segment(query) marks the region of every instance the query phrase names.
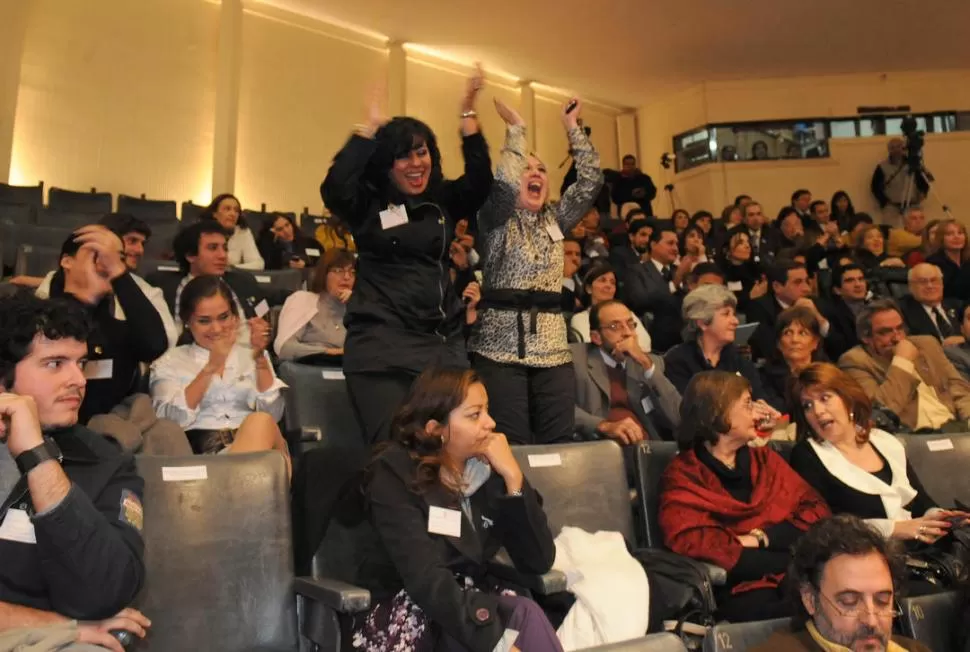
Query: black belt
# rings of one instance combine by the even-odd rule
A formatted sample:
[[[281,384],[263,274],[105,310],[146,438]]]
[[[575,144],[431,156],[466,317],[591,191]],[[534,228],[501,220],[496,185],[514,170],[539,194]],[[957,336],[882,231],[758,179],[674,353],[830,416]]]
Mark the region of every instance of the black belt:
[[[482,310],[490,309],[515,311],[517,315],[518,327],[518,355],[520,359],[525,357],[525,331],[524,314],[528,311],[530,319],[529,332],[533,335],[537,335],[537,318],[539,313],[554,313],[558,314],[562,312],[562,300],[561,293],[533,290],[522,290],[494,289],[485,291],[477,309]]]

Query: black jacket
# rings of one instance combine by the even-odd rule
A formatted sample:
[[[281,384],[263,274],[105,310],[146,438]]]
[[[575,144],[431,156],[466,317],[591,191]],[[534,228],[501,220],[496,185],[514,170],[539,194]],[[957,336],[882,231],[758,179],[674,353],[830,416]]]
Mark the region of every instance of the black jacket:
[[[88,305],[65,293],[61,282],[52,282],[51,297],[59,296],[78,303],[91,317],[96,326],[88,340],[88,361],[111,360],[111,378],[88,379],[85,397],[79,411],[79,423],[87,423],[92,416],[108,413],[125,398],[136,391],[139,385],[141,363],[150,364],[168,349],[168,338],[158,311],[127,272],[112,282],[113,295],[106,296],[96,305]],[[115,296],[125,314],[126,320],[117,320],[114,315],[114,300]]]
[[[294,241],[290,243],[284,243],[275,239],[271,231],[262,232],[257,243],[259,251],[265,262],[265,269],[270,270],[290,269],[289,263],[294,258],[298,258],[305,263],[305,269],[312,269],[319,261],[324,249],[320,243],[298,231],[294,232]]]
[[[970,300],[970,261],[958,265],[949,258],[944,251],[939,251],[926,257],[925,262],[935,265],[941,269],[943,275],[944,289],[944,296],[962,301]]]
[[[434,362],[467,366],[463,336],[464,306],[449,276],[449,248],[457,219],[468,218],[470,231],[476,231],[476,213],[488,196],[493,179],[486,141],[480,133],[463,138],[465,174],[457,180],[433,183],[421,197],[408,197],[388,187],[388,181],[371,178],[369,168],[378,148],[377,141],[354,135],[338,153],[320,189],[325,205],[350,226],[359,254],[355,289],[347,310],[344,369],[349,372],[375,372],[397,369],[416,374]],[[379,214],[391,204],[404,205],[408,216],[407,223],[384,230]]]
[[[77,620],[98,620],[111,617],[130,604],[141,587],[144,577],[141,503],[144,485],[131,456],[123,454],[106,439],[80,426],[49,433],[63,452],[62,467],[73,485],[64,500],[46,515],[34,516],[26,478],[22,478],[3,505],[14,509],[24,509],[33,517],[36,545],[0,540],[0,601],[57,613]]]
[[[631,177],[624,176],[619,171],[603,169],[606,182],[611,185],[611,199],[620,208],[624,203],[633,202],[639,204],[648,217],[653,216],[652,201],[657,196],[657,189],[649,175],[639,171]],[[641,191],[641,197],[634,197],[634,191]]]
[[[927,313],[923,305],[911,296],[905,296],[898,301],[905,321],[911,335],[929,335],[935,337],[942,342],[942,338],[935,323]],[[960,335],[961,320],[959,316],[960,302],[954,299],[945,299],[942,302],[941,306],[953,330],[954,335]]]
[[[734,264],[723,258],[718,264],[724,274],[727,288],[735,293],[738,303],[738,311],[747,313],[751,302],[750,293],[753,287],[761,278],[764,274],[762,266],[752,260],[739,264]]]
[[[860,344],[857,334],[855,315],[845,301],[839,296],[834,296],[830,299],[825,301],[819,301],[817,305],[824,318],[830,323],[829,335],[824,340],[824,348],[829,358],[836,361],[847,351]]]
[[[268,299],[253,275],[246,271],[233,269],[225,271],[223,278],[240,301],[247,320],[256,316],[255,308],[263,300]],[[162,290],[166,301],[174,316],[178,317],[178,309],[174,302],[179,286],[187,274],[182,273],[162,271],[151,274],[147,277],[146,281]]]
[[[781,233],[767,223],[763,225],[760,231],[760,237],[757,242],[757,249],[754,236],[750,229],[743,222],[730,230],[725,241],[725,246],[729,245],[731,237],[737,233],[743,233],[749,236],[752,249],[752,259],[763,265],[771,263],[774,259],[778,251],[781,247]]]
[[[502,636],[504,627],[499,616],[497,596],[483,591],[465,590],[455,574],[473,578],[481,589],[491,582],[485,566],[504,545],[517,568],[525,573],[540,574],[550,569],[555,557],[555,548],[538,493],[525,482],[522,497],[508,497],[503,479],[495,473],[470,498],[472,521],[461,512],[461,537],[428,533],[429,512],[432,506],[461,511],[457,497],[438,485],[420,494],[410,488],[416,474],[417,465],[402,446],[396,443],[389,446],[374,463],[365,498],[366,509],[379,543],[358,572],[355,583],[370,590],[378,600],[390,597],[403,589],[434,623],[468,649],[478,652],[490,652]]]
[[[683,396],[690,381],[695,375],[704,371],[716,370],[736,373],[748,379],[751,385],[751,393],[754,400],[763,399],[777,409],[785,407],[778,402],[778,398],[764,389],[757,367],[749,360],[743,356],[734,344],[729,344],[722,349],[717,366],[713,368],[705,358],[697,341],[689,341],[676,346],[667,352],[664,357],[666,368],[665,374],[679,392]]]
[[[755,359],[765,359],[773,357],[777,344],[775,329],[778,316],[783,310],[774,295],[770,292],[764,296],[747,303],[745,313],[748,323],[758,322],[759,325],[749,342],[752,348],[752,354]]]

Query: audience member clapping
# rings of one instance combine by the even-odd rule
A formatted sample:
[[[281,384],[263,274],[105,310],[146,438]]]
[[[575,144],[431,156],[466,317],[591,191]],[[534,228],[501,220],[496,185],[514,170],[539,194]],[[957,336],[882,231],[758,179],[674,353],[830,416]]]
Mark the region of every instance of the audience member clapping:
[[[306,236],[300,231],[292,217],[288,215],[276,214],[271,217],[263,227],[259,235],[258,249],[265,262],[265,269],[272,270],[291,269],[289,268],[301,269],[314,266],[321,257],[322,246],[316,241]]]
[[[729,237],[724,258],[720,265],[724,273],[728,289],[734,293],[739,305],[745,307],[752,301],[758,300],[766,294],[768,287],[761,266],[753,260],[752,248],[748,234],[742,231],[737,231]]]
[[[830,515],[826,502],[769,447],[752,448],[748,445],[758,438],[758,421],[764,416],[753,402],[749,380],[734,373],[711,371],[694,376],[683,397],[678,442],[681,453],[672,459],[661,480],[659,519],[665,545],[675,552],[720,566],[727,571],[727,584],[716,594],[720,616],[733,622],[778,618],[785,614],[782,579],[788,563],[790,547],[808,526]]]
[[[343,355],[346,332],[343,322],[347,305],[352,295],[356,275],[354,254],[342,249],[334,249],[326,252],[314,271],[309,291],[298,291],[287,298],[279,317],[274,349],[281,360],[296,360],[304,363],[325,362],[334,363],[333,357]]]
[[[896,256],[889,256],[885,249],[885,239],[879,226],[871,225],[860,230],[854,243],[854,259],[869,273],[881,267],[905,267],[904,261]]]
[[[943,272],[944,286],[944,296],[962,301],[970,300],[970,240],[968,236],[966,227],[952,218],[948,218],[940,221],[937,227],[935,242],[936,252],[926,257],[926,262],[936,265]]]
[[[199,219],[216,221],[229,235],[228,243],[228,264],[233,267],[250,270],[262,270],[265,266],[264,260],[260,253],[252,230],[245,220],[241,215],[241,206],[238,200],[234,195],[226,193],[216,196],[206,209],[202,213]]]
[[[266,350],[269,343],[269,325],[252,326],[249,347],[240,346],[237,341],[239,313],[227,284],[217,276],[201,276],[188,283],[181,297],[180,316],[185,326],[184,339],[188,342],[170,350],[152,366],[150,386],[153,402],[159,415],[177,422],[185,431],[195,454],[227,452],[238,453],[275,449],[284,456],[289,467],[288,449],[277,425],[283,414],[284,402],[280,390],[286,385],[276,377]]]

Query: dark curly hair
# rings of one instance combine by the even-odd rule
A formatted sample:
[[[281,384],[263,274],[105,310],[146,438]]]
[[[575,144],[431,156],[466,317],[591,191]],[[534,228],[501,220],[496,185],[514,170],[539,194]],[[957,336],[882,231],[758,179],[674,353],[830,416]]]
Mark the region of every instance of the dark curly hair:
[[[443,466],[449,469],[454,477],[461,477],[460,469],[452,467],[444,452],[444,442],[441,436],[427,434],[426,424],[432,420],[446,425],[451,412],[460,406],[465,399],[470,386],[482,382],[477,373],[472,370],[454,367],[428,368],[414,381],[406,398],[392,419],[390,429],[392,440],[401,443],[418,465],[412,488],[420,493],[441,482],[439,472]],[[445,485],[446,489],[456,492],[461,488]]]
[[[72,339],[85,343],[90,335],[93,325],[86,312],[76,303],[60,299],[41,299],[29,293],[19,293],[0,298],[0,384],[9,389],[15,382],[16,365],[29,355],[35,337],[40,335],[49,340]]]
[[[178,232],[173,241],[173,252],[182,272],[187,272],[190,267],[188,256],[197,256],[202,235],[215,233],[223,235],[228,240],[232,235],[213,219],[207,219],[190,225]]]
[[[395,117],[376,131],[374,138],[378,146],[368,165],[368,179],[384,196],[395,191],[388,175],[396,159],[408,156],[412,150],[422,146],[427,146],[432,162],[432,167],[427,190],[434,190],[443,180],[441,157],[435,134],[426,123],[411,117]]]
[[[904,560],[898,542],[892,539],[887,539],[857,516],[841,514],[823,520],[810,527],[798,540],[792,549],[792,556],[788,568],[787,577],[793,610],[793,628],[802,628],[811,617],[801,600],[801,591],[805,589],[811,591],[817,600],[820,591],[820,583],[826,564],[839,555],[860,556],[875,553],[884,557],[889,568],[895,590],[903,587]]]

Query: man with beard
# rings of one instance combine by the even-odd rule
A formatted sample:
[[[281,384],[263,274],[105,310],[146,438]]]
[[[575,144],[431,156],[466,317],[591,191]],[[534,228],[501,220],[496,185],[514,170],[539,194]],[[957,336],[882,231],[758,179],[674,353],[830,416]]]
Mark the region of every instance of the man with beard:
[[[752,652],[844,651],[863,652],[929,652],[928,648],[919,642],[892,634],[893,617],[898,613],[894,602],[895,586],[902,568],[902,561],[892,543],[860,519],[850,515],[837,515],[816,524],[801,537],[794,547],[786,578],[790,583],[795,611],[791,629],[775,632],[764,644],[753,648]]]

